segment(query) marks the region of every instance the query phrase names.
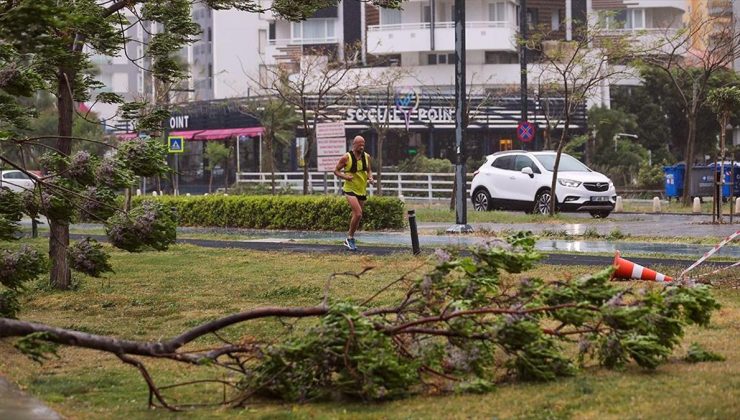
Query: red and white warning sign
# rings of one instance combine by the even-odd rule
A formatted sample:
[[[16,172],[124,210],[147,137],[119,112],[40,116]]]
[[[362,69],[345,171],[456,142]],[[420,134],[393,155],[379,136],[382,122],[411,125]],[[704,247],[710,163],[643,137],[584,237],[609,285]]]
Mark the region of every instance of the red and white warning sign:
[[[340,158],[347,152],[347,146],[344,122],[333,122],[331,123],[317,123],[316,128],[317,155],[318,171],[328,172],[332,172]]]

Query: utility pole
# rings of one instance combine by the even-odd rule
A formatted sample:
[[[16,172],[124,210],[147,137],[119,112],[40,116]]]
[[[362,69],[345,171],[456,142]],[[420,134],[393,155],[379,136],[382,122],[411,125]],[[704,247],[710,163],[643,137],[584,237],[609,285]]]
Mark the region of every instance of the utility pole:
[[[464,145],[464,128],[466,112],[466,62],[465,21],[465,0],[455,0],[454,8],[455,14],[455,104],[456,108],[455,119],[455,145],[456,149],[455,180],[455,198],[456,224],[447,229],[447,233],[466,233],[474,231],[467,223],[466,206],[467,201],[465,160],[463,155]]]
[[[527,34],[527,23],[526,0],[520,0],[520,16],[519,20],[520,24],[520,35],[521,39],[520,46],[520,78],[521,100],[521,116],[520,121],[523,122],[527,121],[528,108],[527,77],[527,50],[526,46]],[[526,151],[526,143],[523,142],[523,147]]]

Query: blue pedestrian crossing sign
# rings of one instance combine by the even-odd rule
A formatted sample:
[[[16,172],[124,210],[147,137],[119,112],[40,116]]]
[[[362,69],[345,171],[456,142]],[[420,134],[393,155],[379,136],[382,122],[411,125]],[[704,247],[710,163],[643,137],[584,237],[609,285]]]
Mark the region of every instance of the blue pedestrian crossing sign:
[[[184,153],[184,145],[185,139],[181,136],[168,136],[169,153]]]

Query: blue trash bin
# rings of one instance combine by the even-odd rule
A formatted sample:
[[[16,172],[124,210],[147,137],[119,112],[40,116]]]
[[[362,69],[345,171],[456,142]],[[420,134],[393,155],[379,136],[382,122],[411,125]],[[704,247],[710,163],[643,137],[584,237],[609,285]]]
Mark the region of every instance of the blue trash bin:
[[[665,194],[668,199],[681,197],[683,193],[685,170],[685,164],[680,163],[672,166],[664,166],[665,182]]]
[[[734,174],[735,182],[733,182],[733,163],[725,161],[724,167],[719,162],[710,164],[709,166],[715,168],[717,172],[721,171],[724,168],[724,182],[722,190],[722,196],[724,201],[732,195],[737,197],[740,190],[740,173],[740,163],[735,163]]]

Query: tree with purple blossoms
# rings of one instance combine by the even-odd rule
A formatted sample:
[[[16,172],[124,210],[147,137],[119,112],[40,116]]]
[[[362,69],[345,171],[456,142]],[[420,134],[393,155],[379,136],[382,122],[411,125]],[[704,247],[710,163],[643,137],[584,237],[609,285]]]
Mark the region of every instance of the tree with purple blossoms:
[[[111,164],[123,166],[122,170],[141,177],[161,173],[161,160],[149,160],[152,153],[158,153],[161,140],[135,140],[122,147],[116,162],[98,162],[90,156],[73,154],[73,143],[80,140],[73,135],[73,122],[80,102],[117,104],[122,118],[134,122],[137,131],[160,133],[163,121],[169,116],[168,104],[161,101],[144,101],[126,102],[120,94],[100,91],[104,84],[94,79],[93,55],[120,56],[146,71],[158,86],[173,86],[187,75],[177,52],[197,39],[202,30],[192,19],[192,2],[188,0],[74,0],[20,0],[0,3],[0,145],[16,149],[21,157],[27,155],[31,148],[46,148],[53,156],[50,163],[54,167],[38,183],[37,197],[41,211],[49,221],[50,282],[57,289],[68,289],[71,284],[71,272],[68,257],[70,223],[79,219],[82,197],[95,198],[103,208],[108,195],[106,183],[114,183],[119,188],[128,186],[127,177],[111,171]],[[272,13],[277,17],[294,21],[306,20],[319,9],[338,5],[339,0],[277,0],[267,3],[256,0],[201,0],[202,4],[215,10],[232,9],[256,13]],[[30,138],[23,133],[37,112],[27,101],[40,91],[56,96],[57,130],[48,140],[55,140],[51,145],[43,143],[41,138]],[[130,56],[127,33],[131,30],[142,30],[148,34],[141,56]],[[2,165],[28,172],[24,158],[17,162],[3,154],[0,158]],[[400,8],[400,0],[370,0],[376,5]],[[98,170],[108,173],[106,179],[96,178],[93,184],[86,177]],[[131,158],[146,161],[144,166],[137,165]]]

